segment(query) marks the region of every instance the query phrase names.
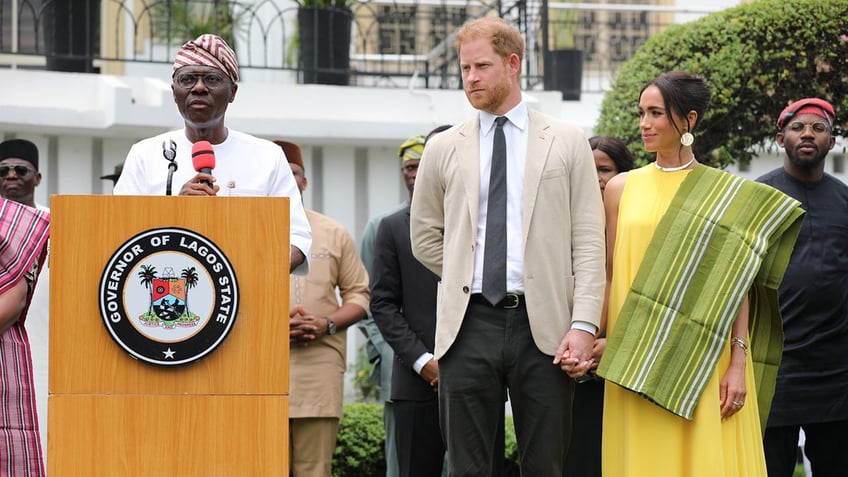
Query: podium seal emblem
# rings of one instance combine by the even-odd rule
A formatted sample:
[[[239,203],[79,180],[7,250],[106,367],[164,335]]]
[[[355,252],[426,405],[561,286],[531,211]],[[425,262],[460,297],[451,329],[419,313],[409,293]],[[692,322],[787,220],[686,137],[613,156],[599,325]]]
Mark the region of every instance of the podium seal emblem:
[[[187,229],[172,227],[151,229],[140,233],[126,241],[112,254],[101,276],[99,291],[99,308],[106,329],[119,346],[136,359],[155,365],[170,366],[189,364],[209,354],[221,344],[233,327],[237,316],[239,297],[236,275],[228,259],[216,245],[204,236]]]

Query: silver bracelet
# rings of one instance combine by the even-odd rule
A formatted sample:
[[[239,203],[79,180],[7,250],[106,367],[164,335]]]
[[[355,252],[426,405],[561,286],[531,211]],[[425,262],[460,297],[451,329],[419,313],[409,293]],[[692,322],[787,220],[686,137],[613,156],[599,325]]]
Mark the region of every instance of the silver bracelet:
[[[747,340],[741,337],[736,336],[731,339],[730,345],[731,347],[736,346],[742,349],[746,356],[748,353],[748,344]]]

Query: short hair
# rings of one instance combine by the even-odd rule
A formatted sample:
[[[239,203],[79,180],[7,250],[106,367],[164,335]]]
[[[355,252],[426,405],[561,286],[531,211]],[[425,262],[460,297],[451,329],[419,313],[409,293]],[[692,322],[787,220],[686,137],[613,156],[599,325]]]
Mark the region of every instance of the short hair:
[[[505,59],[512,54],[517,54],[520,60],[524,59],[525,42],[519,30],[500,17],[484,17],[466,22],[458,31],[455,38],[455,46],[457,54],[459,54],[462,44],[469,41],[481,38],[487,38],[496,54]]]
[[[688,122],[687,113],[694,110],[698,116],[695,124],[688,124],[689,132],[694,131],[700,124],[710,105],[711,97],[711,91],[709,87],[701,76],[679,71],[661,74],[646,84],[640,92],[640,96],[649,86],[657,86],[663,99],[666,111],[675,114]],[[680,131],[673,119],[670,124],[681,134],[687,131]],[[672,119],[671,114],[668,119]]]
[[[612,136],[594,136],[589,139],[589,144],[592,150],[599,150],[607,154],[615,164],[618,173],[625,172],[631,170],[635,167],[635,162],[632,154],[624,141]]]
[[[432,137],[439,133],[451,128],[453,126],[450,124],[444,124],[434,128],[426,135],[424,144],[426,148],[427,143],[430,139]]]

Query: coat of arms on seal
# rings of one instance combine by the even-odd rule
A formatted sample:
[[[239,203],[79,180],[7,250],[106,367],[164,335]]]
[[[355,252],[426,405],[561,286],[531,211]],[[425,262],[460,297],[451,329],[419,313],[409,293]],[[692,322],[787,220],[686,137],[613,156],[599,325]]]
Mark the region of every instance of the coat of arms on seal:
[[[150,290],[150,309],[139,318],[147,326],[162,326],[168,328],[172,328],[176,326],[191,327],[196,326],[199,322],[199,316],[191,311],[188,307],[188,289],[197,286],[198,275],[194,266],[182,270],[179,279],[175,276],[172,268],[166,268],[164,277],[158,277],[155,265],[141,265],[141,269],[138,273],[141,283]]]
[[[167,366],[187,364],[207,355],[221,343],[234,325],[238,308],[238,288],[235,273],[228,259],[216,245],[198,233],[183,228],[158,228],[145,231],[133,237],[116,250],[105,267],[100,283],[100,310],[106,328],[115,341],[133,357],[152,364]]]

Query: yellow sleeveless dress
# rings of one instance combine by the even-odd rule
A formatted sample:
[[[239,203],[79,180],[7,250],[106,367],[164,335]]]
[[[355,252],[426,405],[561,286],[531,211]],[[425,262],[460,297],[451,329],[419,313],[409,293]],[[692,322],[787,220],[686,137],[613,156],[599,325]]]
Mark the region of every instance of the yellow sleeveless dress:
[[[720,413],[720,382],[730,362],[730,335],[727,345],[694,412],[694,418],[690,421],[673,414],[632,392],[606,381],[603,424],[602,468],[604,477],[731,477],[766,476],[765,466],[751,357],[747,357],[746,376],[747,394],[746,403],[740,412],[722,423]],[[614,329],[617,317],[657,225],[689,171],[663,172],[650,165],[629,172],[620,203],[613,263],[613,279],[609,299],[608,331]]]

